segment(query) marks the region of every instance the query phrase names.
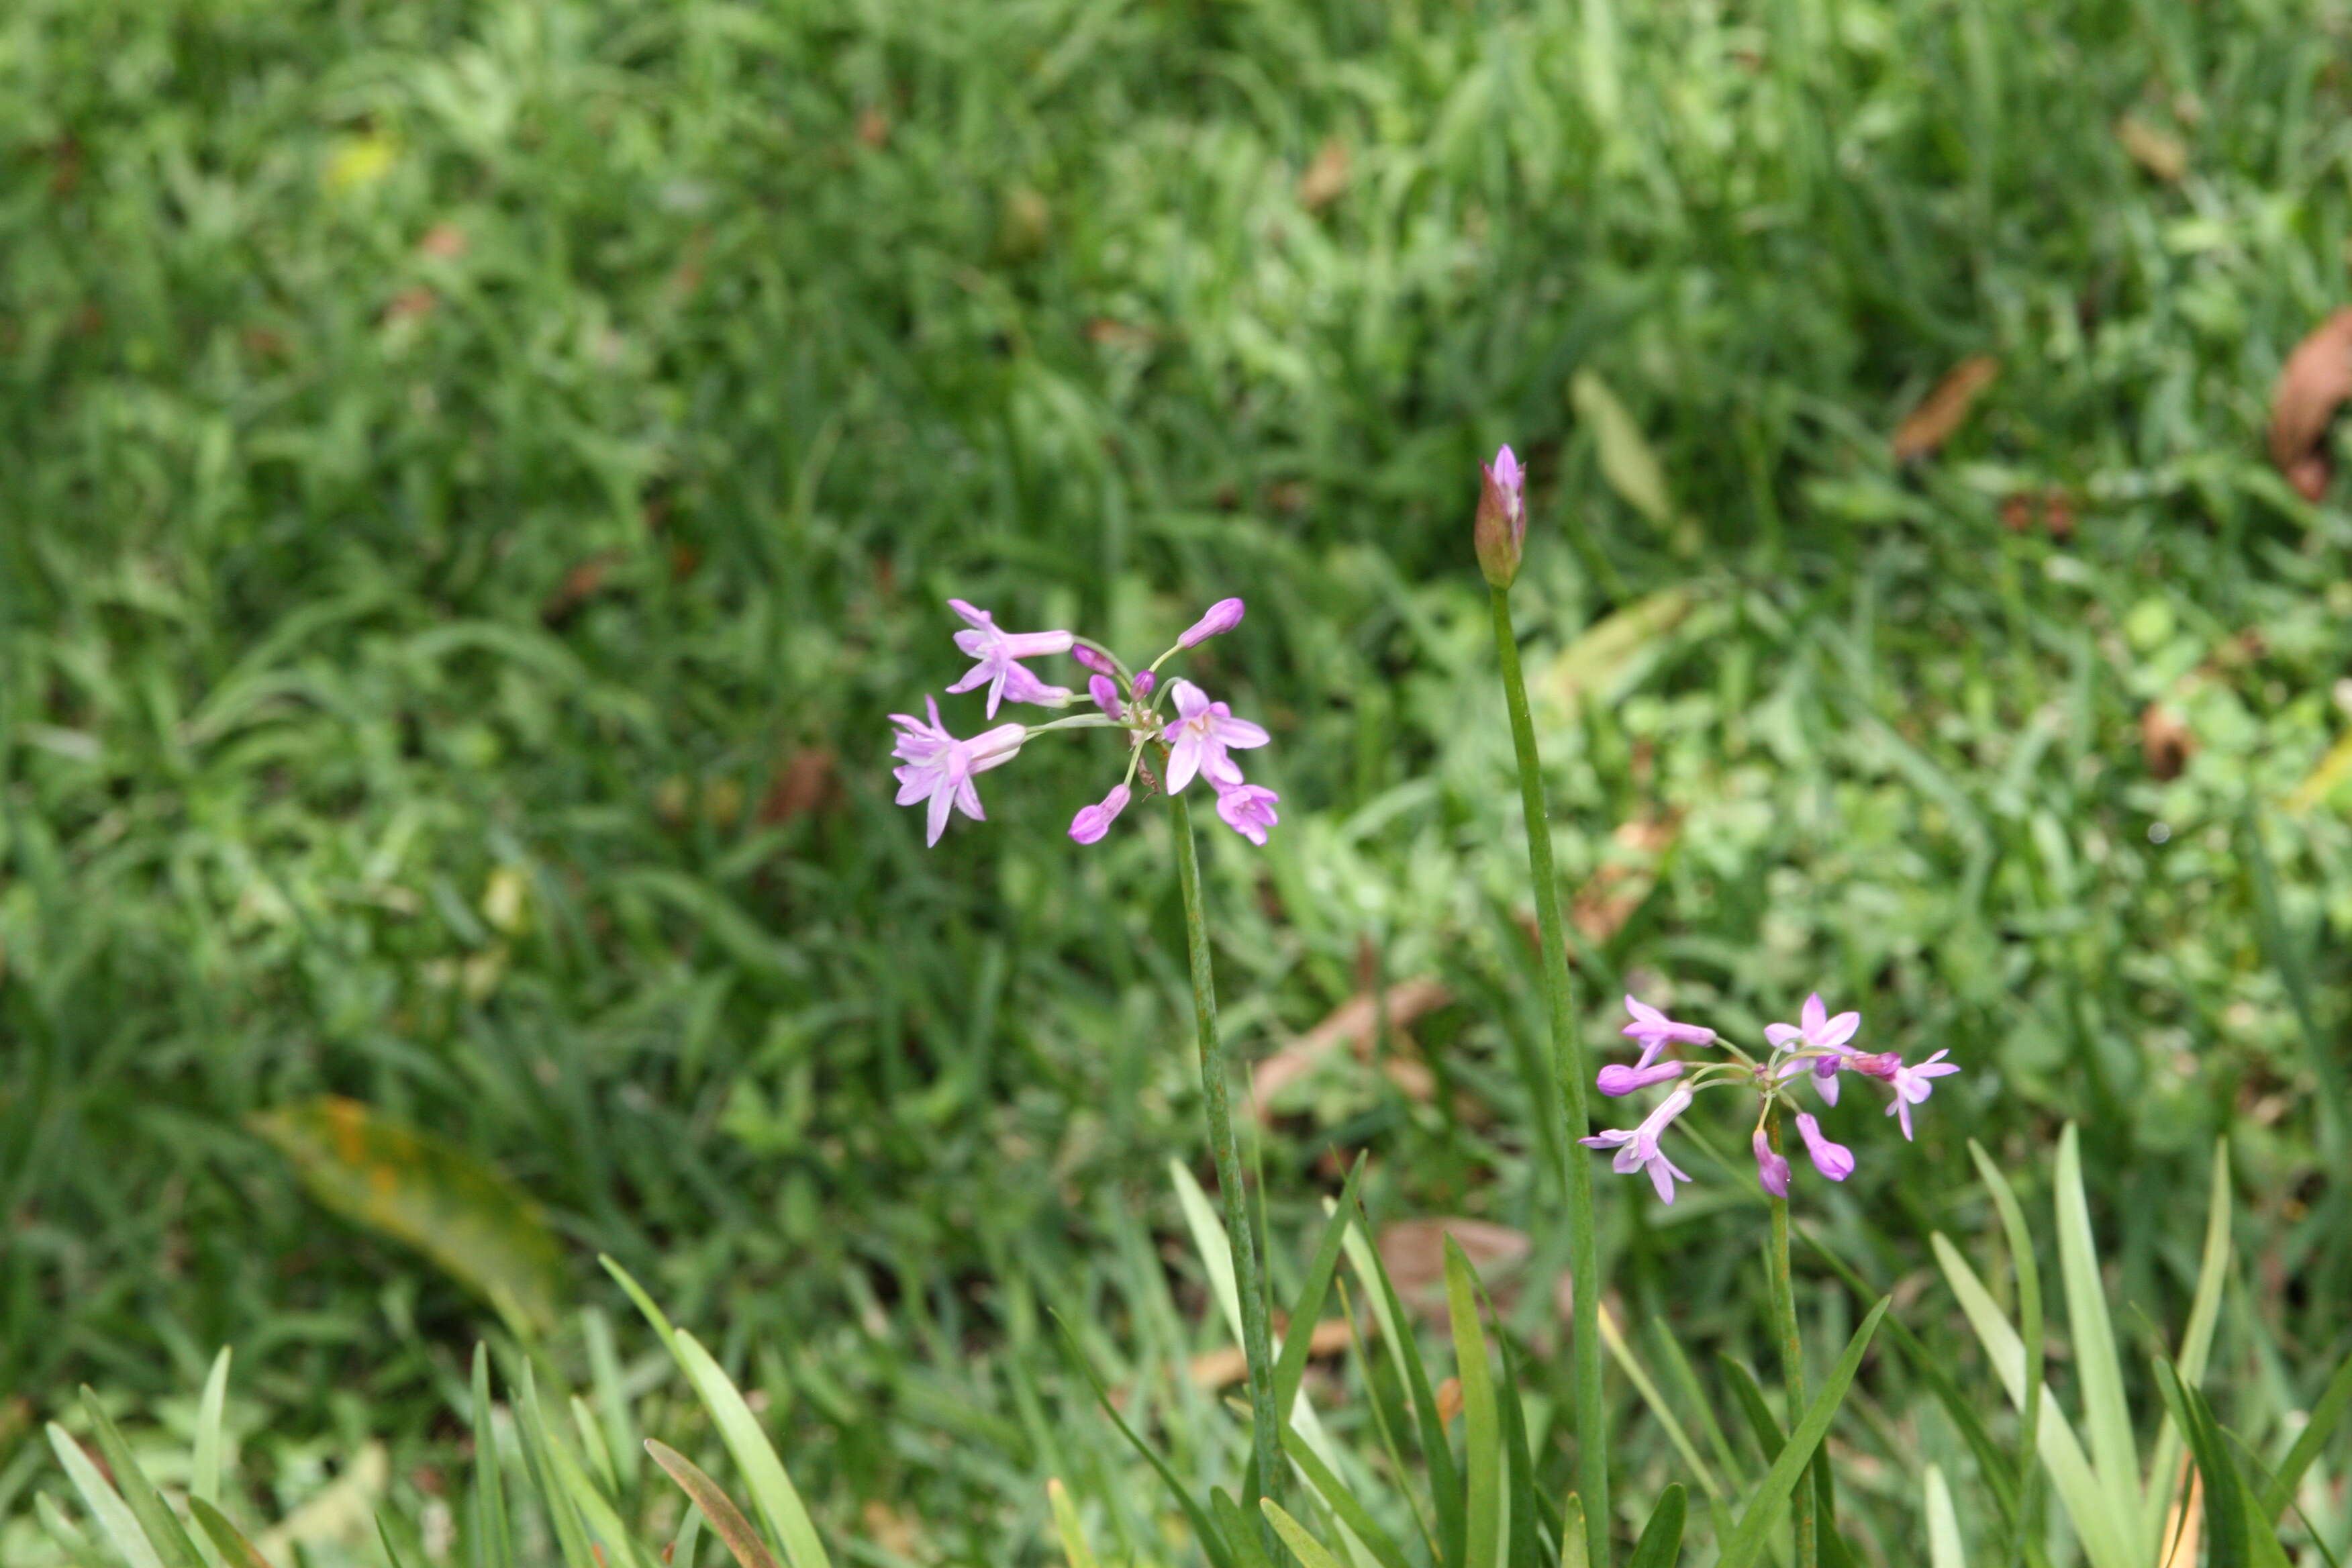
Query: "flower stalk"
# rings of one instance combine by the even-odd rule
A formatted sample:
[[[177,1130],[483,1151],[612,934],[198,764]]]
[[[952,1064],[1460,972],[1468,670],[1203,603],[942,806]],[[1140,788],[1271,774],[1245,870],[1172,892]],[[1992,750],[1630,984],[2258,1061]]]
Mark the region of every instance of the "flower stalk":
[[[1775,1327],[1780,1341],[1788,1417],[1790,1432],[1808,1406],[1801,1347],[1796,1315],[1791,1269],[1789,1201],[1784,1194],[1768,1193],[1770,1214],[1770,1236],[1768,1253]],[[1819,1561],[1814,1488],[1810,1472],[1799,1480],[1791,1494],[1795,1568],[1816,1568]],[[1777,1105],[1768,1110],[1764,1125],[1765,1140],[1776,1156],[1780,1153],[1780,1120]]]
[[[1580,1136],[1588,1129],[1585,1057],[1575,1028],[1565,937],[1538,757],[1506,584],[1489,588],[1497,655],[1517,756],[1559,1107],[1570,1134]],[[1552,1140],[1560,1154],[1570,1230],[1576,1423],[1579,1441],[1579,1484],[1587,1534],[1586,1555],[1593,1568],[1610,1564],[1609,1448],[1603,1402],[1597,1229],[1591,1175],[1587,1160],[1569,1156],[1569,1138]]]
[[[1278,1471],[1280,1416],[1276,1410],[1268,1310],[1230,1108],[1227,1067],[1217,1021],[1212,962],[1196,847],[1186,795],[1181,792],[1170,794],[1193,996],[1205,1114],[1221,1195],[1240,1310],[1252,1420],[1253,1464],[1260,1497],[1276,1497]],[[1246,1511],[1259,1517],[1272,1551],[1271,1530],[1252,1498],[1245,1500]]]

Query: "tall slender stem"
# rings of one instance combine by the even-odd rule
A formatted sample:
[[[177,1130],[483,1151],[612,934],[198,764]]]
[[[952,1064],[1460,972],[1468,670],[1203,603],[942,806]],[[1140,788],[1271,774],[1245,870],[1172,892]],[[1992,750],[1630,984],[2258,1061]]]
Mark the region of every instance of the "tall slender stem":
[[[1788,1204],[1784,1197],[1771,1196],[1769,1200],[1771,1230],[1769,1259],[1775,1326],[1780,1343],[1789,1426],[1791,1436],[1805,1412],[1807,1402],[1801,1347],[1795,1309],[1790,1258],[1790,1237]],[[1813,1480],[1809,1468],[1791,1492],[1796,1568],[1817,1568],[1818,1552]],[[1781,1151],[1780,1114],[1777,1102],[1767,1115],[1769,1142],[1776,1154]]]
[[[1226,1062],[1218,1028],[1212,963],[1195,841],[1186,799],[1181,793],[1170,795],[1185,921],[1206,1119],[1220,1187],[1240,1310],[1251,1411],[1254,1461],[1261,1497],[1275,1497],[1279,1475],[1279,1417],[1275,1406],[1268,1310],[1230,1110]],[[1271,1527],[1249,1498],[1249,1512],[1258,1517],[1272,1551]]]
[[[1539,762],[1506,589],[1494,588],[1490,595],[1499,665],[1516,752],[1536,909],[1558,1094],[1568,1136],[1549,1140],[1559,1157],[1570,1226],[1576,1415],[1580,1458],[1579,1477],[1591,1568],[1606,1568],[1610,1562],[1609,1453],[1599,1324],[1600,1287],[1595,1206],[1589,1163],[1575,1152],[1570,1140],[1588,1131],[1586,1058],[1576,1034],[1565,939]]]

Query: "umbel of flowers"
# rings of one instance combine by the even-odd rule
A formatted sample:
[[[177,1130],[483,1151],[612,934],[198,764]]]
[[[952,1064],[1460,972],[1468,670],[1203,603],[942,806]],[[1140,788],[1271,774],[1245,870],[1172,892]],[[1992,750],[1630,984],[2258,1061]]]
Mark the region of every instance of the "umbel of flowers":
[[[1934,1079],[1961,1070],[1940,1050],[1914,1066],[1893,1053],[1860,1052],[1850,1044],[1861,1026],[1857,1011],[1831,1015],[1816,993],[1801,1007],[1799,1024],[1769,1023],[1764,1031],[1770,1048],[1760,1059],[1705,1026],[1680,1022],[1629,995],[1624,1000],[1632,1020],[1621,1032],[1643,1047],[1634,1065],[1612,1064],[1596,1074],[1601,1094],[1619,1098],[1663,1082],[1675,1087],[1638,1125],[1580,1139],[1586,1146],[1616,1150],[1613,1168],[1620,1173],[1647,1173],[1662,1201],[1674,1203],[1675,1183],[1691,1180],[1666,1154],[1659,1140],[1702,1090],[1719,1088],[1748,1089],[1757,1096],[1758,1118],[1751,1142],[1761,1186],[1775,1198],[1789,1195],[1791,1166],[1774,1147],[1768,1127],[1774,1109],[1809,1080],[1825,1104],[1838,1103],[1841,1074],[1850,1072],[1885,1082],[1893,1091],[1886,1114],[1897,1116],[1906,1141],[1913,1136],[1911,1110],[1930,1097]],[[1794,1122],[1816,1171],[1832,1181],[1843,1181],[1856,1168],[1852,1150],[1827,1138],[1813,1115],[1799,1110]],[[1727,1059],[1705,1062],[1693,1068],[1682,1058],[1661,1059],[1669,1046],[1721,1051]]]
[[[986,687],[986,716],[992,720],[1004,701],[1062,710],[1077,701],[1073,689],[1048,684],[1021,661],[1066,653],[1088,672],[1085,687],[1097,710],[1034,725],[1006,721],[964,740],[945,729],[936,700],[926,697],[927,719],[895,713],[898,805],[926,805],[927,844],[937,845],[954,809],[977,821],[985,817],[975,783],[977,775],[1010,762],[1034,735],[1064,729],[1116,728],[1126,733],[1128,755],[1124,775],[1101,801],[1078,810],[1068,831],[1080,845],[1098,843],[1131,801],[1138,776],[1153,781],[1145,752],[1154,740],[1164,749],[1164,789],[1172,795],[1202,779],[1214,794],[1218,816],[1241,836],[1262,847],[1277,820],[1276,791],[1247,782],[1233,752],[1265,746],[1269,734],[1186,679],[1160,679],[1161,668],[1172,658],[1240,625],[1245,609],[1241,598],[1220,600],[1150,665],[1133,671],[1106,647],[1066,630],[1008,634],[997,627],[991,613],[957,599],[948,604],[969,626],[955,635],[956,646],[975,663],[949,690],[950,695]]]

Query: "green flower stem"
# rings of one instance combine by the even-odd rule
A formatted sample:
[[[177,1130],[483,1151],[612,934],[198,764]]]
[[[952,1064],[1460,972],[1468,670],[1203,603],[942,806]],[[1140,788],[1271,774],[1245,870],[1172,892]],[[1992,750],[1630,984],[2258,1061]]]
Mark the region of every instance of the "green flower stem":
[[[1771,1229],[1769,1257],[1775,1328],[1780,1342],[1789,1426],[1792,1434],[1807,1405],[1801,1344],[1798,1329],[1791,1274],[1789,1209],[1786,1198],[1769,1197]],[[1791,1497],[1796,1568],[1817,1568],[1818,1552],[1813,1482],[1809,1469],[1793,1489]],[[1767,1115],[1767,1133],[1770,1146],[1777,1154],[1781,1151],[1780,1115],[1777,1101]]]
[[[1576,1417],[1580,1457],[1579,1482],[1587,1534],[1587,1556],[1593,1568],[1610,1564],[1609,1453],[1602,1389],[1602,1348],[1599,1326],[1600,1289],[1596,1216],[1590,1165],[1570,1142],[1589,1131],[1586,1094],[1587,1063],[1575,1027],[1567,952],[1540,766],[1506,589],[1496,587],[1490,594],[1498,660],[1517,756],[1559,1103],[1569,1135],[1552,1141],[1560,1155],[1570,1227]]]
[[[1275,1406],[1269,1316],[1230,1110],[1226,1063],[1217,1023],[1212,963],[1195,842],[1186,799],[1181,793],[1170,795],[1175,832],[1179,877],[1184,910],[1206,1118],[1220,1188],[1240,1309],[1252,1418],[1253,1452],[1262,1496],[1276,1497],[1279,1472],[1279,1417]],[[1252,1498],[1244,1500],[1246,1512],[1259,1519],[1272,1550],[1271,1530]]]

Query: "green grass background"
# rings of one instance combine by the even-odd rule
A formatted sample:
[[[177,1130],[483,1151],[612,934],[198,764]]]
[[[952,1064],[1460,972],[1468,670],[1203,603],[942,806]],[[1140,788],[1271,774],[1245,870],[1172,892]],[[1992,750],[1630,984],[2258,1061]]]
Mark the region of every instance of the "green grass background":
[[[1516,1050],[1541,1037],[1509,763],[1467,528],[1478,459],[1509,439],[1534,470],[1521,603],[1567,880],[1626,858],[1617,825],[1672,816],[1681,829],[1630,921],[1576,956],[1596,1048],[1627,985],[1751,1036],[1818,986],[1885,1047],[1957,1059],[1908,1146],[1864,1103],[1832,1118],[1863,1170],[1803,1209],[1884,1280],[1916,1276],[1929,1229],[1983,1232],[1966,1138],[2034,1182],[2059,1122],[2076,1117],[2121,1299],[2173,1325],[2188,1295],[2211,1140],[2233,1139],[2245,1268],[2218,1355],[2257,1426],[2346,1334],[2344,931],[2352,918],[2346,792],[2292,794],[2347,728],[2352,513],[2295,499],[2262,456],[2270,388],[2287,350],[2344,296],[2352,215],[2352,13],[2336,0],[788,0],[668,4],[18,0],[0,16],[0,1513],[41,1477],[38,1426],[79,1380],[165,1422],[217,1344],[235,1342],[257,1474],[289,1500],[372,1434],[421,1466],[444,1451],[481,1303],[407,1250],[324,1213],[247,1117],[331,1091],[488,1157],[547,1205],[578,1302],[617,1302],[587,1259],[611,1251],[790,1414],[787,1458],[844,1528],[869,1498],[927,1521],[919,1560],[1005,1562],[1045,1539],[1042,1478],[1113,1465],[1043,1310],[1144,1379],[1217,1340],[1163,1163],[1204,1164],[1165,821],[1137,811],[1095,850],[1062,835],[1118,765],[1099,736],[1033,744],[936,851],[889,799],[885,719],[956,676],[950,595],[1150,655],[1218,595],[1251,605],[1194,671],[1276,734],[1259,771],[1285,797],[1274,844],[1210,848],[1226,1019],[1242,1051],[1271,1050],[1379,976],[1442,978],[1457,999],[1413,1029],[1445,1091],[1420,1104],[1344,1062],[1297,1092],[1260,1152],[1281,1285],[1337,1149],[1370,1148],[1376,1215],[1477,1215],[1559,1246]],[[1697,1348],[1758,1346],[1757,1219],[1732,1169],[1665,1212],[1635,1183],[1603,1186],[1614,1287]],[[2002,374],[1941,453],[1898,468],[1889,433],[1957,360],[1982,353]],[[2199,747],[2169,781],[2142,759],[2141,710],[2169,694]],[[1239,1462],[1212,1401],[1174,1390],[1203,1470]],[[2073,535],[2002,525],[2003,500],[2057,486]],[[1895,1387],[1857,1444],[1932,1449]],[[2177,180],[2137,165],[2116,133],[2126,115],[2185,155]],[[1807,1284],[1825,1345],[1853,1310],[1821,1276]],[[1892,1479],[1875,1535],[1900,1549],[1911,1496]],[[761,811],[796,767],[806,809]]]

